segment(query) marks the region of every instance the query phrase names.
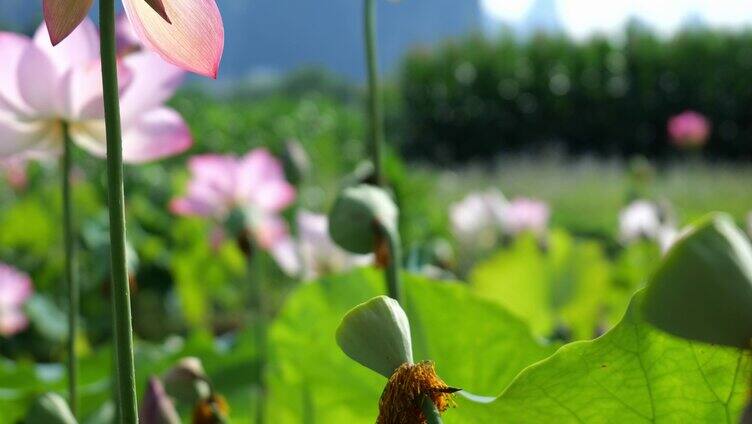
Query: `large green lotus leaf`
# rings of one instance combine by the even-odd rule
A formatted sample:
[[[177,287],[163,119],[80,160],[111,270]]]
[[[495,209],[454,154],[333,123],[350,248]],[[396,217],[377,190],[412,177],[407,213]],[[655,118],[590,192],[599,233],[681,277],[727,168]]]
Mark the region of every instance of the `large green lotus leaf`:
[[[342,317],[353,307],[384,292],[384,281],[379,271],[364,269],[345,275],[325,278],[300,288],[292,294],[271,329],[269,376],[269,422],[288,423],[373,423],[376,418],[379,398],[386,381],[384,377],[360,365],[345,355],[335,343],[335,334]],[[532,337],[528,328],[520,320],[493,303],[479,299],[461,284],[433,282],[421,277],[406,275],[404,307],[410,321],[415,361],[429,359],[435,361],[438,374],[450,385],[481,393],[497,394],[525,367],[551,354],[553,347],[542,345]]]
[[[524,237],[484,262],[479,263],[471,273],[470,280],[475,293],[501,305],[527,322],[537,335],[550,336],[558,326],[565,325],[575,339],[588,339],[608,322],[608,309],[614,305],[609,299],[611,267],[599,244],[591,241],[577,241],[563,231],[553,231],[549,238],[545,252],[533,238]],[[618,317],[624,312],[630,293],[623,298]]]
[[[595,340],[577,342],[564,346],[553,356],[524,370],[499,398],[488,403],[477,403],[461,398],[457,408],[448,412],[446,422],[581,423],[736,423],[747,398],[747,382],[751,369],[750,358],[739,350],[685,341],[655,330],[641,319],[637,309],[638,296],[621,322],[605,335]]]

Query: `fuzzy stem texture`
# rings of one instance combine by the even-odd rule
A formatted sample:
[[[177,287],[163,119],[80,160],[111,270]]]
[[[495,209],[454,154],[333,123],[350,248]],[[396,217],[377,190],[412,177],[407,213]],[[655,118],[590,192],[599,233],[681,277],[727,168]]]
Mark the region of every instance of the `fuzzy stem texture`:
[[[368,106],[369,138],[370,154],[374,169],[374,179],[377,185],[383,185],[382,153],[384,142],[384,123],[382,94],[380,90],[378,58],[377,49],[376,8],[376,0],[365,0],[364,7],[364,23],[366,51],[366,57],[368,76]]]

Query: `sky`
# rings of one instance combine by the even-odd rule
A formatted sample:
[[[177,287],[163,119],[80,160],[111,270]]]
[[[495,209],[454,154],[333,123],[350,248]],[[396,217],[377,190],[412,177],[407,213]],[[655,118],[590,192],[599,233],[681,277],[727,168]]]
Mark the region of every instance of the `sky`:
[[[637,17],[663,33],[672,33],[683,23],[689,14],[698,14],[703,21],[712,26],[739,27],[752,25],[752,1],[748,0],[610,0],[606,1],[592,0],[556,0],[561,20],[569,33],[576,37],[584,37],[596,32],[612,32],[621,28],[630,17]],[[491,16],[512,22],[522,19],[534,0],[481,0],[484,8]]]

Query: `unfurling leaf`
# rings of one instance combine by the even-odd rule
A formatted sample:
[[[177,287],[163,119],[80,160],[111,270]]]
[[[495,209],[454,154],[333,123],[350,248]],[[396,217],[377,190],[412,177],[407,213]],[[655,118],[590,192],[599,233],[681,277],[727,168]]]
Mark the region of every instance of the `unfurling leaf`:
[[[211,396],[211,388],[208,383],[206,374],[200,359],[195,357],[188,357],[180,359],[177,364],[166,372],[163,379],[166,392],[177,401],[189,405],[194,405],[198,402],[206,399]]]
[[[729,216],[721,214],[712,214],[694,225],[670,250],[665,260],[651,279],[646,289],[643,310],[646,320],[664,331],[688,339],[749,349],[752,338],[752,247],[744,234],[735,225]]]

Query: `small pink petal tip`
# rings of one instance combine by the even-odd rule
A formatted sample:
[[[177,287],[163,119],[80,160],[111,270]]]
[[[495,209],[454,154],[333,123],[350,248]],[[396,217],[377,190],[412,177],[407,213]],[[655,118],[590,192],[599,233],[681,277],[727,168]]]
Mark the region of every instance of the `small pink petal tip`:
[[[163,4],[162,0],[145,0],[148,5],[163,18],[166,22],[171,24],[172,22],[167,13]]]
[[[50,40],[53,46],[61,42],[77,28],[79,24],[83,21],[92,5],[93,0],[44,0],[43,7],[45,22],[50,36]]]

